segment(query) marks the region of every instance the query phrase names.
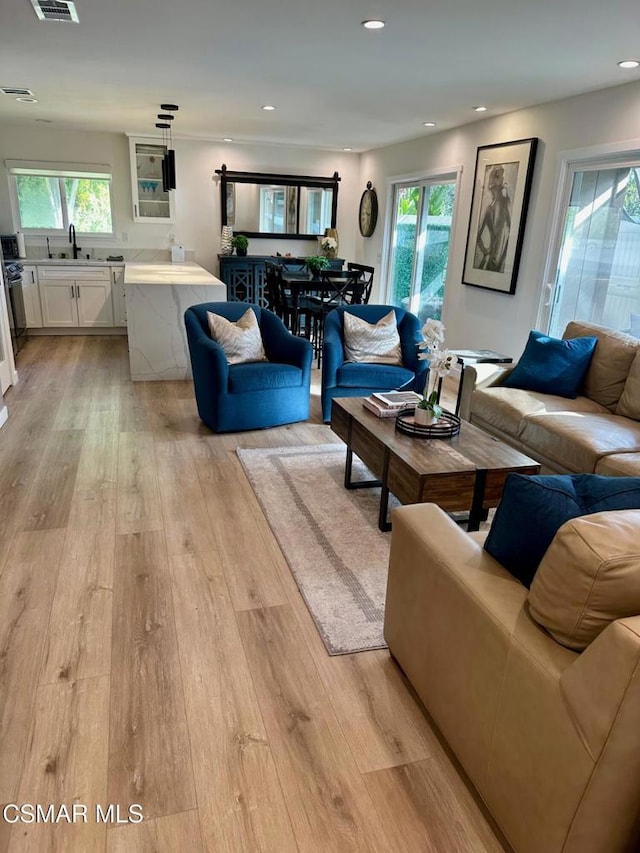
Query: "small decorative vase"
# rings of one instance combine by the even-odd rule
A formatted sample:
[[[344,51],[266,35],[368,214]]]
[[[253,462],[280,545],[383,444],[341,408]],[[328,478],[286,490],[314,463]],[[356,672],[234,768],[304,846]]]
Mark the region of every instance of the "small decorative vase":
[[[414,415],[414,422],[419,425],[424,426],[432,426],[438,423],[439,418],[433,414],[430,410],[416,407]]]
[[[248,256],[247,255],[247,249],[245,248],[238,248],[240,247],[236,248],[236,252],[237,256],[242,257]]]
[[[223,255],[231,255],[233,250],[232,244],[233,232],[233,228],[230,226],[222,226],[220,252]]]

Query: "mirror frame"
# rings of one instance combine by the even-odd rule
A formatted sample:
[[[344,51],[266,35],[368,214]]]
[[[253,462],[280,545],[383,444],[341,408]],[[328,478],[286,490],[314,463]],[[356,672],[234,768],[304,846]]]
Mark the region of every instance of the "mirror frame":
[[[220,176],[221,222],[222,226],[227,226],[227,188],[229,184],[242,183],[248,184],[267,185],[276,184],[282,186],[304,188],[302,187],[333,189],[330,227],[336,229],[337,215],[338,187],[341,180],[337,171],[330,177],[305,176],[259,172],[233,171],[228,169],[223,163],[221,169],[216,169],[215,173]],[[242,234],[248,237],[271,239],[283,239],[314,240],[323,235],[316,234],[288,233],[279,233],[239,230],[234,230],[234,234]],[[300,197],[298,193],[296,218],[299,223]]]

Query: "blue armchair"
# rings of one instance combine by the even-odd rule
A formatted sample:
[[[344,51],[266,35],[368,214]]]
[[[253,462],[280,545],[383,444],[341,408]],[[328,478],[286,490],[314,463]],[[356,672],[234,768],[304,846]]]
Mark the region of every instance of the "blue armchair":
[[[215,302],[196,305],[187,309],[184,316],[198,412],[203,422],[215,432],[237,431],[270,427],[305,420],[309,417],[312,346],[307,340],[293,336],[278,317],[267,309],[241,302]],[[231,321],[236,321],[251,307],[257,316],[268,361],[229,365],[221,346],[211,338],[207,318],[207,311],[219,314]]]
[[[335,397],[367,396],[376,391],[393,390],[413,390],[422,394],[428,374],[428,362],[418,360],[417,344],[422,341],[420,321],[416,316],[398,307],[386,305],[350,305],[340,307],[329,313],[325,320],[321,390],[323,420],[329,423],[331,416],[331,400]],[[376,323],[392,309],[395,311],[402,352],[403,366],[372,363],[357,363],[345,362],[343,342],[343,315],[346,311],[372,323]]]

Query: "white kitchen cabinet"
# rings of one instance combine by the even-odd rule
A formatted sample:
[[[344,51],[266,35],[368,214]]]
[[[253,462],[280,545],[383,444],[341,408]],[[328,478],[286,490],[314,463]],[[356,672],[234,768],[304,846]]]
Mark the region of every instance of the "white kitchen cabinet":
[[[133,208],[133,218],[135,222],[162,223],[172,222],[174,218],[173,193],[163,190],[162,163],[167,148],[157,140],[133,137],[129,137]]]
[[[23,283],[22,287],[25,311],[26,324],[27,328],[38,328],[42,327],[42,313],[38,285],[38,276],[37,267],[33,265],[23,265]]]
[[[111,267],[112,294],[114,317],[114,326],[119,327],[126,327],[127,323],[126,303],[125,298],[124,271],[124,267]]]
[[[39,273],[39,286],[42,309],[42,326],[47,327],[86,327],[97,328],[114,326],[114,314],[111,290],[111,271],[109,267],[59,267],[41,267]]]

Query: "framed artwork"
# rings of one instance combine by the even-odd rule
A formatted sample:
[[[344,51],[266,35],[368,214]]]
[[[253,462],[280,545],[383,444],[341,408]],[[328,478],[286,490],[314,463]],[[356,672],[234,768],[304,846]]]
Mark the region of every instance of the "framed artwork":
[[[472,201],[463,272],[463,283],[482,288],[511,294],[515,292],[538,138],[528,138],[500,144],[478,147],[477,152]]]

